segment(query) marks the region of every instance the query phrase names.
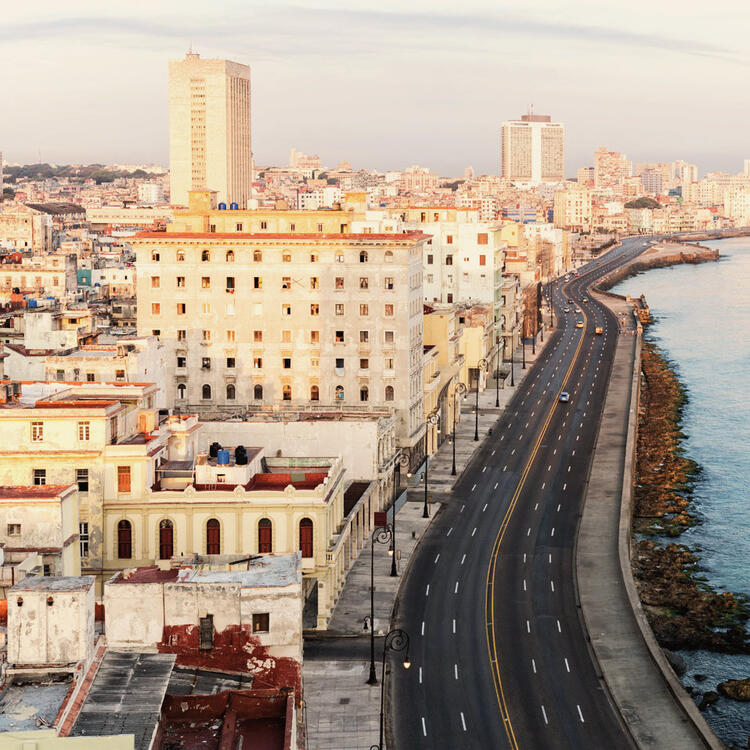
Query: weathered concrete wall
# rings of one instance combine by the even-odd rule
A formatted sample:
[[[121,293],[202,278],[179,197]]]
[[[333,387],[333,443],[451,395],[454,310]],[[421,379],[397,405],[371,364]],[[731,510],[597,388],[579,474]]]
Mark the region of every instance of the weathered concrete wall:
[[[107,583],[104,587],[104,600],[106,619],[106,634],[109,647],[113,649],[155,649],[162,639],[164,627],[163,587],[161,583],[144,583],[136,585]]]

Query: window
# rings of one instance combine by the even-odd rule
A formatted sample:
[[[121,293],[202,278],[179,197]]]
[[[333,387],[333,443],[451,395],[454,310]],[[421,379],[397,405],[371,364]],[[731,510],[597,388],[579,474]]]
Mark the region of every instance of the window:
[[[263,396],[263,389],[262,385],[255,385],[253,391],[253,396],[255,400],[262,400]]]
[[[368,277],[360,277],[359,282],[360,289],[368,289],[369,287],[369,281]]]
[[[227,384],[226,389],[226,400],[235,400],[236,396],[236,389],[234,384]]]
[[[158,338],[160,335],[160,329],[152,329],[152,335]]]
[[[385,389],[385,401],[389,402],[394,400],[394,387],[390,385],[388,385]]]
[[[177,341],[181,341],[182,342],[186,341],[186,330],[182,329],[178,330],[177,331]]]
[[[311,253],[310,257],[310,261],[311,263],[315,263],[318,262],[319,258],[318,254],[316,253]]]
[[[262,357],[254,357],[253,360],[253,367],[256,369],[262,369],[263,366]]]
[[[319,343],[320,339],[320,332],[316,330],[311,330],[310,333],[310,343]]]
[[[286,263],[291,262],[292,258],[290,253],[285,251],[282,255],[282,262]]]
[[[392,370],[394,367],[394,359],[390,357],[384,359],[384,369],[388,370]]]
[[[269,613],[254,613],[252,616],[252,633],[268,633],[271,629],[269,624],[270,620]]]
[[[253,288],[256,289],[262,289],[262,277],[256,276],[254,277],[253,278]]]
[[[165,519],[159,523],[159,559],[170,559],[173,555],[173,544],[174,538],[172,521]]]
[[[384,339],[385,343],[393,343],[394,341],[394,331],[385,331],[384,334]]]
[[[324,230],[323,225],[322,223],[318,223],[317,226],[317,231],[318,233],[322,233]]]
[[[479,265],[481,266],[485,266],[486,264],[486,255],[483,254],[479,256]]]
[[[282,391],[282,399],[286,401],[292,401],[292,393],[290,385],[284,385]]]
[[[185,315],[186,313],[186,303],[177,303],[176,308],[177,306],[177,315]]]
[[[210,277],[205,276],[201,278],[201,288],[202,288],[206,289],[211,287],[211,281]]]
[[[338,251],[335,255],[335,262],[340,263],[344,263],[344,257],[343,253],[339,252]]]
[[[426,278],[427,283],[432,283],[434,279],[433,274],[428,274],[427,273]]]
[[[320,361],[318,357],[314,357],[310,359],[310,367],[314,369],[319,368]]]
[[[292,312],[292,308],[290,304],[282,304],[282,315],[285,316],[291,316]]]
[[[338,289],[343,289],[345,285],[344,282],[344,277],[336,277],[335,280],[335,288]]]
[[[79,551],[81,557],[87,557],[89,553],[89,529],[88,522],[79,522]]]
[[[152,315],[159,315],[160,313],[160,303],[152,303],[151,308]]]
[[[202,357],[202,369],[209,370],[211,369],[211,361],[210,357]]]
[[[213,614],[207,614],[204,616],[199,618],[199,650],[208,651],[212,650],[214,647],[214,633]]]
[[[394,305],[392,304],[385,304],[384,311],[384,315],[389,317],[394,315]]]
[[[283,357],[285,358],[282,358],[282,365],[283,369],[291,369],[291,358],[287,357]]]
[[[158,276],[152,276],[151,279],[151,288],[160,288],[160,277]]]
[[[233,294],[235,290],[235,277],[229,275],[226,279],[226,286],[225,288],[227,293]]]
[[[335,391],[335,396],[336,400],[342,400],[343,402],[345,394],[343,386],[339,385],[337,385]]]
[[[290,330],[282,330],[281,334],[283,335],[281,337],[282,343],[291,343],[292,341],[292,331]]]
[[[178,250],[176,253],[176,261],[179,262],[184,262],[185,260],[185,254],[183,250]]]
[[[387,290],[393,290],[394,288],[394,279],[391,277],[385,277],[384,282],[384,288]]]
[[[287,290],[291,289],[291,277],[282,277],[282,283],[281,285],[282,289]]]
[[[220,523],[217,519],[213,518],[207,521],[206,526],[206,554],[211,555],[217,555],[221,553],[220,548]]]
[[[344,368],[344,357],[340,357],[335,359],[335,368],[338,370],[343,370]]]
[[[206,262],[210,261],[210,251],[206,249],[202,250],[201,259],[202,262]]]
[[[43,422],[31,422],[31,442],[42,442],[44,439],[44,429]]]
[[[312,385],[310,391],[310,400],[313,401],[319,401],[319,386],[317,385]]]
[[[368,261],[368,255],[367,251],[363,250],[360,253],[359,258],[359,262],[362,263],[367,263]]]
[[[319,315],[319,304],[315,303],[314,303],[310,305],[310,314],[311,316],[315,316]]]
[[[131,466],[117,466],[118,493],[129,493],[131,490]]]
[[[453,244],[453,236],[451,235],[447,235],[446,238],[446,244]]]
[[[126,520],[122,520],[118,522],[117,531],[118,559],[132,559],[132,528],[130,522]]]
[[[176,286],[179,288],[184,288],[185,286],[185,277],[183,276],[180,276],[176,277]]]
[[[121,369],[117,369],[116,371],[115,369],[115,380],[118,381],[125,381],[125,370]]]
[[[272,523],[268,518],[263,518],[258,523],[258,552],[262,554],[271,553],[272,551]]]
[[[253,252],[253,261],[256,262],[262,262],[262,252],[258,250],[257,250]],[[266,228],[266,222],[261,222],[261,228],[264,229]]]
[[[159,252],[154,251],[153,253],[152,251],[152,261],[157,262],[161,261],[160,260],[160,256]]]
[[[319,288],[319,278],[317,277],[310,277],[310,287],[311,289],[315,289]]]
[[[343,316],[344,314],[344,307],[343,303],[338,303],[336,304],[335,305],[335,315]]]
[[[478,233],[477,236],[477,244],[480,245],[488,245],[488,233]]]
[[[313,557],[313,523],[311,519],[307,518],[303,518],[300,522],[299,527],[299,548],[302,553],[302,558],[308,558]]]
[[[335,332],[335,342],[338,343],[344,343],[344,331],[342,330],[338,330],[336,331]]]
[[[359,365],[360,369],[369,369],[369,358],[360,358],[360,362]]]
[[[385,252],[384,257],[384,261],[387,263],[391,263],[393,260],[393,252],[389,250]]]
[[[208,384],[202,384],[202,400],[210,400],[212,396],[211,386]]]
[[[296,231],[296,224],[294,223],[290,223],[289,228],[290,233]]]
[[[363,330],[361,331],[360,332],[360,343],[368,343],[369,341],[369,331],[367,330]]]
[[[360,401],[363,402],[367,402],[369,399],[369,391],[368,386],[364,385],[360,387]]]
[[[178,399],[183,400],[185,399],[186,387],[185,383],[182,383],[178,384],[177,389]]]
[[[232,369],[236,367],[236,361],[234,357],[227,357],[226,360],[226,366],[227,368]]]
[[[263,331],[261,330],[254,330],[253,334],[253,338],[254,342],[262,342],[263,340]]]
[[[7,536],[21,536],[21,524],[13,523],[9,523],[7,526]]]
[[[432,265],[433,263],[433,256],[432,254],[428,254],[427,257],[427,264]]]
[[[236,339],[236,333],[234,329],[230,329],[226,331],[226,338],[227,342],[233,343]]]
[[[360,316],[367,316],[369,313],[369,308],[368,304],[360,304]]]
[[[230,249],[226,252],[225,257],[226,262],[234,262],[235,257],[234,255],[234,251]],[[236,231],[242,232],[242,224],[236,224]]]
[[[207,329],[203,329],[202,332],[202,341],[208,343],[211,341],[211,331]]]
[[[445,260],[445,265],[448,266],[452,266],[453,264],[453,255],[451,254],[447,254]]]
[[[83,422],[78,422],[77,425],[78,441],[90,441],[90,421],[85,421]]]
[[[452,303],[453,301],[453,295],[452,293],[448,293],[447,296],[447,301],[448,303]]]
[[[82,469],[76,469],[76,484],[77,482],[79,492],[89,492],[89,471],[86,467]]]
[[[87,382],[95,382],[95,373],[87,373],[86,378]]]
[[[66,371],[58,369],[60,370],[56,370],[56,380],[59,381],[64,381],[65,379],[65,372]]]

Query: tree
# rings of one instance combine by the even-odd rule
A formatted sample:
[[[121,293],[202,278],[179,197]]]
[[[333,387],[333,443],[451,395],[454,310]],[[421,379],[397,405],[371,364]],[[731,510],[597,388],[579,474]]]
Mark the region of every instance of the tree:
[[[652,198],[644,196],[625,204],[624,208],[642,209],[644,208],[653,210],[654,209],[661,208],[659,202]]]

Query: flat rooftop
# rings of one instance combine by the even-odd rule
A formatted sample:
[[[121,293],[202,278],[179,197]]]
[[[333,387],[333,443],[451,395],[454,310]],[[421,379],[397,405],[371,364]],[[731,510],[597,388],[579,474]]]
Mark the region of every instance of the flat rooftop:
[[[71,679],[68,675],[65,680],[59,682],[14,684],[9,685],[0,698],[0,732],[13,732],[29,730],[36,730],[45,725],[52,726],[70,686]],[[36,722],[41,719],[40,724]]]
[[[27,576],[13,586],[10,590],[11,592],[28,591],[71,591],[86,590],[94,586],[95,580],[95,576],[90,576],[71,577],[59,576]]]

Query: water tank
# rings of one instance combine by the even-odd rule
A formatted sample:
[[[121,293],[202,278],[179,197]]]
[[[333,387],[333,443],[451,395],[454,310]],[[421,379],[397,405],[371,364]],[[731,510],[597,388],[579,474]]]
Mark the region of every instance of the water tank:
[[[30,299],[28,302],[29,309],[30,308],[36,308],[38,305],[38,303],[36,299]]]
[[[239,206],[237,202],[231,202],[230,205],[230,210],[231,210],[235,211],[239,209]]]
[[[227,206],[225,202],[220,202],[218,205],[218,210],[226,210],[227,208]]]
[[[248,463],[248,459],[247,452],[244,446],[240,445],[235,448],[235,461],[236,465],[245,465]]]
[[[220,465],[229,465],[230,461],[230,454],[229,450],[225,449],[220,449],[217,454],[217,463]]]
[[[209,455],[212,459],[216,458],[219,450],[221,450],[221,445],[217,442],[213,442],[210,446],[209,451]]]

